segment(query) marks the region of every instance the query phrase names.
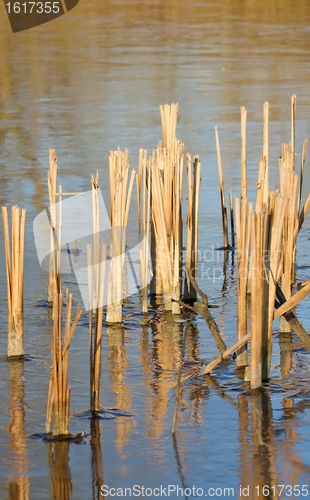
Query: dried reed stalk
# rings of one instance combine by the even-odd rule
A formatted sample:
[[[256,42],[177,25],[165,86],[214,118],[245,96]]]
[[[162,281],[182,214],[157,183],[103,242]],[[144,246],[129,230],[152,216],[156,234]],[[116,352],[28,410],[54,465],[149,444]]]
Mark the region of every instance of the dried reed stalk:
[[[291,289],[294,264],[294,253],[295,247],[294,232],[296,220],[296,200],[298,176],[293,169],[293,151],[288,147],[290,146],[284,144],[282,149],[282,158],[279,159],[280,173],[280,191],[282,196],[288,199],[288,202],[285,215],[283,235],[282,251],[283,253],[283,264],[281,282],[282,290],[287,301],[291,296]],[[291,330],[283,316],[280,321],[279,329],[283,332],[287,332]]]
[[[88,282],[89,298],[89,337],[90,359],[90,409],[92,413],[96,415],[100,409],[99,404],[100,382],[101,347],[103,313],[104,295],[106,268],[107,250],[107,246],[103,241],[101,252],[101,258],[98,263],[96,251],[92,252],[92,246],[88,243],[87,248]],[[94,312],[95,314],[95,322],[94,333],[92,330],[92,317]],[[98,280],[98,290],[96,287],[96,280]]]
[[[275,319],[279,317],[293,308],[310,292],[310,283],[308,283],[287,301],[278,308],[274,313],[273,319]]]
[[[235,351],[239,349],[247,343],[247,342],[251,337],[251,333],[249,332],[229,348],[226,350],[219,356],[214,360],[207,364],[204,372],[204,376],[211,372],[214,368],[224,361]]]
[[[8,357],[23,356],[24,352],[23,345],[23,280],[24,258],[24,250],[25,228],[26,210],[22,208],[22,212],[20,215],[20,209],[17,205],[12,207],[12,258],[11,256],[9,230],[7,207],[2,206],[2,213],[4,229],[4,236],[6,260],[7,287],[8,307]]]
[[[187,163],[188,198],[188,209],[187,232],[186,258],[185,267],[189,270],[191,278],[196,282],[197,280],[198,256],[198,224],[199,202],[201,167],[199,156],[195,156],[193,162],[190,155],[188,153],[186,157]],[[184,282],[184,300],[197,299],[197,294],[187,274],[187,276]]]
[[[110,244],[110,255],[109,278],[107,308],[107,322],[113,323],[122,321],[122,302],[124,283],[125,262],[126,240],[129,211],[132,193],[136,171],[132,170],[129,182],[129,171],[130,171],[128,150],[126,148],[124,153],[120,150],[112,152],[111,150],[109,160],[110,182],[110,221],[111,225]]]
[[[294,96],[291,96],[291,141],[290,146],[292,154],[292,168],[294,171],[295,165],[295,126],[296,106],[296,95],[292,95]]]
[[[228,240],[228,233],[227,214],[227,210],[225,206],[224,189],[222,166],[220,148],[217,125],[215,128],[216,145],[219,175],[220,186],[221,198],[222,220],[223,230],[223,239],[224,247],[225,249],[229,247]]]
[[[246,164],[246,130],[247,112],[245,108],[246,107],[241,107],[241,199],[243,198],[247,198],[247,185]]]
[[[77,313],[71,326],[72,298],[74,294],[69,295],[68,288],[66,292],[66,312],[65,333],[63,338],[62,331],[62,316],[63,294],[58,292],[54,286],[53,308],[54,308],[53,335],[53,365],[52,374],[49,385],[49,389],[46,422],[46,432],[50,434],[53,426],[53,436],[67,436],[69,431],[70,388],[67,384],[69,348],[71,339],[76,327],[78,321],[82,313],[82,309],[78,303]]]
[[[264,327],[264,312],[268,306],[268,291],[266,285],[263,260],[266,248],[266,227],[268,214],[266,210],[261,212],[252,214],[251,231],[251,254],[253,257],[252,261],[251,288],[251,389],[256,389],[262,385],[262,377],[263,351],[267,351],[265,344],[267,336]]]
[[[264,123],[263,128],[263,157],[265,161],[265,166],[263,188],[263,204],[267,205],[269,194],[269,112],[270,106],[268,102],[265,102],[263,108],[263,119]]]
[[[50,206],[50,214],[51,236],[50,249],[49,272],[48,297],[48,302],[52,304],[53,298],[54,278],[56,273],[57,261],[57,194],[57,160],[54,149],[49,149],[49,153],[50,169],[48,173],[48,186]],[[60,288],[58,285],[59,291],[60,293]]]
[[[143,312],[147,313],[148,309],[147,298],[147,292],[148,278],[149,264],[148,260],[149,248],[150,218],[150,176],[147,170],[147,151],[140,149],[139,152],[139,170],[136,177],[138,206],[138,221],[139,243],[140,272],[142,285],[143,303]],[[141,204],[142,206],[142,225],[141,222]],[[142,189],[142,204],[141,201],[141,187]]]
[[[246,298],[247,292],[248,271],[249,259],[249,254],[251,227],[251,221],[252,203],[248,203],[246,198],[241,198],[241,210],[240,207],[240,200],[235,197],[236,227],[237,259],[238,279],[238,295],[237,328],[237,339],[239,340],[247,334],[247,302]],[[237,362],[237,366],[246,366],[248,362],[247,359],[247,346],[245,345],[238,351]]]

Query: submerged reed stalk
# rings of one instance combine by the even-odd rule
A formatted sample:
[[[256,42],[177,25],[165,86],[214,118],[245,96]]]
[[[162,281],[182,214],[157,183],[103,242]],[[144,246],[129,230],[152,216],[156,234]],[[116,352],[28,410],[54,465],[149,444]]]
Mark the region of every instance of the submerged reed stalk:
[[[12,255],[11,257],[9,230],[7,207],[2,206],[2,212],[4,231],[4,236],[6,260],[7,288],[8,306],[8,357],[23,356],[24,352],[23,345],[23,280],[24,258],[24,250],[25,228],[26,210],[22,208],[22,213],[20,213],[20,209],[17,205],[12,207]]]
[[[51,379],[50,378],[46,421],[46,432],[50,434],[53,426],[53,436],[63,436],[68,435],[69,431],[70,387],[67,386],[69,348],[70,342],[78,321],[82,313],[82,309],[79,303],[73,324],[71,327],[72,300],[73,294],[69,294],[67,288],[66,295],[66,309],[65,332],[63,338],[62,331],[62,320],[63,294],[58,292],[54,288],[53,306],[54,310],[53,329],[53,367]]]

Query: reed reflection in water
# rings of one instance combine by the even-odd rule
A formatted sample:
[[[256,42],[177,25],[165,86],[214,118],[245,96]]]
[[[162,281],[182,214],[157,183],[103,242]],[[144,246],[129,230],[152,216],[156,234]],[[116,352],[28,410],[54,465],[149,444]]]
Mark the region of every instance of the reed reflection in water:
[[[14,473],[15,477],[9,475],[8,480],[9,500],[29,500],[30,488],[29,478],[27,474],[28,462],[28,457],[25,438],[24,440],[25,432],[24,375],[24,362],[23,358],[18,360],[9,360],[8,365],[9,384],[8,385],[8,394],[10,422],[8,429],[8,441],[9,453],[14,455],[14,464],[15,462]]]

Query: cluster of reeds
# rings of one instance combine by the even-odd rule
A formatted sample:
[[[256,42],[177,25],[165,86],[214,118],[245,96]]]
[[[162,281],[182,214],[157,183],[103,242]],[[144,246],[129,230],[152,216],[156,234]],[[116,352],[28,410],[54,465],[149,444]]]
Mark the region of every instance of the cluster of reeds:
[[[8,357],[23,356],[24,352],[23,343],[23,282],[24,260],[24,249],[25,229],[26,209],[21,210],[17,205],[12,207],[12,255],[11,253],[7,207],[3,206],[2,209],[6,262],[7,286],[8,308]]]
[[[175,137],[178,106],[174,105],[160,106],[162,124],[163,142],[158,145],[156,152],[154,151],[148,163],[148,168],[151,179],[150,185],[152,218],[152,231],[151,248],[153,272],[153,279],[151,285],[151,294],[159,295],[163,293],[166,310],[170,310],[174,313],[179,313],[179,305],[170,299],[179,299],[181,291],[180,284],[182,240],[182,188],[183,172],[184,144]]]
[[[63,294],[58,292],[54,286],[53,305],[54,314],[53,327],[53,364],[52,373],[49,385],[46,425],[46,433],[51,433],[53,425],[53,436],[67,436],[69,431],[70,387],[67,386],[69,350],[70,342],[78,321],[82,313],[82,309],[78,303],[77,311],[72,325],[71,326],[72,304],[73,293],[69,295],[68,288],[66,292],[66,309],[65,328],[64,337],[62,333],[62,324]]]
[[[309,195],[302,211],[300,209],[306,142],[304,143],[299,190],[297,198],[298,176],[295,171],[295,117],[296,97],[292,95],[291,106],[291,143],[282,145],[282,156],[279,160],[280,194],[269,190],[269,102],[264,104],[263,154],[260,161],[258,179],[255,212],[251,214],[252,206],[246,202],[246,152],[242,152],[241,199],[241,218],[239,218],[239,200],[236,198],[236,217],[238,264],[238,341],[247,333],[246,319],[247,309],[246,294],[247,284],[251,295],[250,317],[251,321],[251,366],[247,376],[251,382],[251,388],[257,388],[262,384],[262,380],[269,379],[272,347],[272,326],[275,315],[274,311],[277,285],[281,280],[281,290],[287,302],[292,294],[292,284],[294,280],[294,267],[296,247],[296,239],[309,205]],[[243,352],[238,351],[238,366],[247,365],[246,349],[243,345]],[[246,133],[244,127],[245,111],[241,109],[242,145],[245,141]],[[280,322],[280,331],[291,331],[290,326],[282,315]],[[249,239],[251,243],[250,263],[248,267]]]
[[[111,150],[109,160],[110,188],[110,223],[111,227],[110,244],[110,256],[108,286],[107,309],[107,322],[113,323],[122,321],[122,308],[124,287],[125,271],[126,242],[129,211],[136,171],[133,168],[129,181],[130,167],[128,149],[124,152],[120,150],[112,152]]]
[[[245,379],[250,381],[253,389],[261,386],[263,379],[269,379],[272,348],[272,325],[275,318],[280,317],[280,331],[290,331],[293,324],[295,331],[307,346],[309,344],[301,326],[295,317],[286,313],[308,293],[308,283],[292,298],[292,286],[294,279],[294,268],[297,236],[310,205],[310,193],[301,210],[301,197],[307,140],[304,141],[298,191],[298,176],[295,171],[295,120],[296,96],[291,97],[291,143],[282,145],[282,156],[279,160],[280,186],[280,193],[269,190],[269,102],[264,102],[263,152],[259,164],[255,211],[247,197],[246,144],[246,120],[247,114],[245,108],[241,108],[241,199],[235,198],[235,210],[238,284],[237,341],[235,345],[228,349],[218,358],[207,365],[205,373],[209,373],[215,366],[237,349],[237,367],[246,366]],[[224,199],[223,179],[218,136],[216,128],[216,139],[220,181],[224,242],[224,247],[228,246],[227,215]],[[248,300],[248,293],[252,296],[249,309],[250,321],[250,333],[247,328]],[[249,367],[247,343],[251,338],[251,354]],[[281,289],[277,285],[281,281]],[[279,309],[275,312],[275,306]]]

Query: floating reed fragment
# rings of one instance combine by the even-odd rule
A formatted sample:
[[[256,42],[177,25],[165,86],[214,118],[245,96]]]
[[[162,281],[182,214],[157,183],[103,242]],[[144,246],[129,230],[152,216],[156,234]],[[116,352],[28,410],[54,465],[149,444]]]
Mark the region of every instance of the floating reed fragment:
[[[24,208],[20,214],[20,209],[17,205],[12,207],[12,255],[11,257],[9,230],[7,207],[3,206],[2,209],[6,262],[7,286],[8,308],[8,357],[23,356],[24,352],[23,345],[23,281],[24,259],[24,250],[25,228],[26,211]]]
[[[70,387],[67,387],[69,348],[70,342],[78,321],[82,313],[82,309],[78,303],[78,309],[71,327],[72,301],[73,294],[69,295],[68,288],[66,292],[66,309],[65,332],[63,338],[62,331],[62,320],[63,294],[54,289],[53,306],[54,310],[53,329],[53,368],[49,386],[46,422],[46,432],[50,435],[53,425],[53,436],[67,436],[69,432]]]

